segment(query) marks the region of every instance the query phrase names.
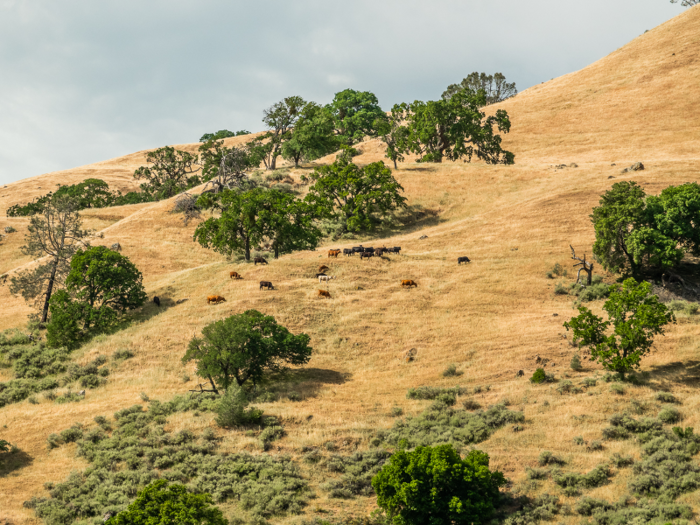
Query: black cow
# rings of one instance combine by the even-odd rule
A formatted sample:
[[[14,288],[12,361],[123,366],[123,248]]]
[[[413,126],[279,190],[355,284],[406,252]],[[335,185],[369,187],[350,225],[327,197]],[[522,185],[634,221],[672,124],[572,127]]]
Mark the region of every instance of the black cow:
[[[374,253],[375,249],[372,247],[366,247],[368,248],[364,248],[364,253],[370,252],[368,253]]]
[[[394,247],[392,251],[394,252],[392,253],[400,254],[401,248],[402,247]]]
[[[320,276],[326,276],[326,274],[324,273],[317,273],[315,277],[318,278]]]
[[[273,290],[274,288],[272,283],[268,281],[260,281],[260,290],[261,290],[265,288],[269,290]]]
[[[268,265],[267,264],[269,263],[262,257],[255,257],[254,260],[254,265],[256,265],[259,263]]]
[[[354,255],[355,251],[354,253],[353,249],[349,249],[345,248],[347,249],[343,249],[343,254],[346,256],[350,256]]]
[[[154,296],[153,301],[159,308],[160,306],[160,300],[158,296]]]
[[[469,263],[471,262],[469,258],[465,256],[463,257],[458,257],[458,264],[460,265],[463,263]]]
[[[352,248],[353,253],[362,253],[364,252],[364,248],[361,244],[360,246]]]
[[[364,251],[366,252],[361,253],[360,257],[361,259],[366,258],[370,258],[375,256],[374,252]]]

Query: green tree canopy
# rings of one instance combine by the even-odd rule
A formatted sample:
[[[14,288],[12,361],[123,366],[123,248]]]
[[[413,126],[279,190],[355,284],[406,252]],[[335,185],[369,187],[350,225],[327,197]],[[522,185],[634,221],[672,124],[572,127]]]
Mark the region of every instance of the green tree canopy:
[[[220,140],[226,138],[244,135],[250,134],[251,132],[246,130],[242,130],[234,132],[223,129],[225,130],[220,130],[215,133],[206,133],[200,138],[199,142],[203,143],[214,140]]]
[[[394,164],[395,169],[397,169],[397,162],[404,160],[404,152],[408,151],[408,141],[409,132],[408,127],[403,124],[404,113],[398,106],[394,106],[389,116],[380,118],[375,121],[375,129],[382,140],[386,145],[386,157],[390,159]]]
[[[289,139],[283,143],[281,151],[284,159],[294,161],[297,168],[301,160],[310,161],[328,155],[339,148],[340,142],[334,133],[335,127],[333,116],[329,108],[310,101],[303,108]]]
[[[579,306],[579,314],[563,325],[568,330],[572,330],[574,343],[580,346],[586,346],[590,348],[592,356],[608,370],[619,373],[622,377],[631,370],[640,366],[641,359],[650,352],[654,336],[663,333],[666,325],[676,321],[673,313],[659,301],[657,296],[651,294],[651,285],[644,281],[637,283],[634,279],[630,278],[623,282],[622,290],[611,290],[609,298],[603,306],[608,315],[607,322],[595,315],[587,307]]]
[[[328,106],[333,116],[338,137],[344,144],[350,146],[361,141],[366,136],[376,136],[375,122],[379,119],[384,118],[385,114],[379,106],[377,97],[373,93],[366,91],[357,91],[350,88],[335,94],[333,101]]]
[[[268,132],[253,139],[248,145],[249,150],[257,166],[262,162],[267,169],[272,170],[276,169],[277,157],[281,156],[283,144],[291,138],[291,132],[300,117],[306,102],[302,97],[292,96],[274,104],[264,111],[263,123],[269,128]]]
[[[464,159],[469,162],[475,156],[490,164],[514,164],[514,154],[501,148],[502,139],[494,130],[507,134],[510,130],[510,121],[505,110],[498,110],[495,115],[487,117],[479,108],[485,104],[485,96],[483,92],[474,92],[466,89],[457,92],[447,100],[442,100],[425,102],[417,101],[411,104],[404,103],[393,107],[392,113],[406,123],[408,130],[402,153],[412,153],[420,155],[419,162],[441,162],[445,159],[453,161]]]
[[[400,194],[404,189],[393,176],[390,169],[381,162],[372,163],[362,168],[349,161],[345,157],[341,157],[332,164],[315,169],[310,178],[315,182],[305,200],[315,208],[317,216],[324,213],[337,216],[344,221],[348,230],[355,231],[370,229],[374,226],[373,213],[385,213],[405,206],[406,199]]]
[[[489,523],[493,517],[499,498],[499,488],[507,483],[500,471],[490,472],[488,454],[472,449],[463,460],[451,444],[432,447],[418,447],[413,451],[398,450],[371,481],[377,496],[377,504],[387,512],[391,523],[398,525],[468,525]]]
[[[202,336],[193,338],[190,342],[186,352],[182,359],[183,363],[195,361],[197,365],[198,375],[208,379],[216,392],[219,388],[228,389],[234,380],[239,387],[249,380],[256,384],[261,380],[266,371],[280,371],[285,364],[302,365],[309,361],[312,350],[309,345],[310,339],[305,333],[294,335],[286,328],[277,324],[274,317],[265,315],[255,310],[248,310],[243,313],[234,315],[206,326],[202,331]]]
[[[139,179],[145,179],[145,183],[141,184],[141,190],[158,199],[169,198],[189,188],[201,183],[201,179],[197,174],[200,169],[198,162],[198,156],[185,151],[177,150],[169,145],[147,153],[147,161],[151,166],[142,166],[135,171],[134,178]]]
[[[136,499],[127,509],[108,519],[104,525],[229,525],[219,508],[214,507],[212,497],[208,493],[198,494],[190,493],[185,486],[177,484],[170,485],[164,480],[158,480],[153,482],[140,491]]]
[[[670,268],[678,265],[687,251],[700,256],[700,187],[696,182],[666,188],[659,196],[647,196],[642,188],[634,181],[623,181],[613,185],[611,189],[601,196],[600,205],[594,208],[591,217],[595,230],[596,240],[593,246],[594,255],[607,270],[618,272],[630,271],[632,275],[639,276],[645,270]]]
[[[487,75],[486,73],[472,72],[458,84],[451,84],[442,95],[443,99],[448,100],[458,92],[466,90],[476,92],[483,91],[485,97],[483,105],[488,105],[503,101],[517,94],[517,90],[514,83],[507,83],[505,77],[502,73],[498,72],[493,75]]]
[[[312,206],[305,202],[297,199],[292,195],[273,189],[261,192],[260,209],[258,215],[258,221],[264,232],[264,237],[269,240],[276,259],[281,254],[301,250],[315,249],[323,234],[314,224],[315,214]]]
[[[201,145],[199,149],[202,166],[202,181],[208,182],[207,189],[210,184],[215,192],[244,186],[247,179],[246,171],[257,166],[258,162],[251,154],[247,147],[241,146],[225,147],[222,140],[210,140]]]

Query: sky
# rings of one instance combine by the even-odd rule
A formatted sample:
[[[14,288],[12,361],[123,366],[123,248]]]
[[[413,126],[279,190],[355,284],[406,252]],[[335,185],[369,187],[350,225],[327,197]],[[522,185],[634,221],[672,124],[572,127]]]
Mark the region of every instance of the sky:
[[[667,0],[499,0],[262,0],[248,1],[224,0],[0,0],[0,184],[112,158],[144,149],[197,141],[202,134],[223,129],[261,131],[263,110],[286,96],[295,95],[321,103],[329,103],[337,92],[347,88],[373,92],[387,111],[394,103],[438,99],[448,84],[459,82],[471,72],[502,73],[520,90],[587,66],[648,30],[681,13],[684,8]]]

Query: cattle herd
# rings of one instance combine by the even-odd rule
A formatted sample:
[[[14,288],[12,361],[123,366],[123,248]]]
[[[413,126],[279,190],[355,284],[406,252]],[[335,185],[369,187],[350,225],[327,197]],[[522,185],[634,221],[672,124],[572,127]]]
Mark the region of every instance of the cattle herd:
[[[382,247],[378,248],[370,247],[365,247],[361,246],[343,249],[330,249],[328,252],[328,258],[337,258],[341,253],[347,257],[353,256],[359,254],[361,259],[368,259],[374,257],[381,257],[385,254],[400,254],[402,247]],[[320,265],[315,276],[320,283],[328,283],[337,277],[328,275],[324,272],[329,271],[329,267],[325,265]],[[207,298],[207,304],[217,304],[221,302],[225,302],[226,298],[216,295],[212,295]],[[414,280],[408,279],[406,280],[401,280],[401,287],[408,288],[417,287],[417,283]],[[260,281],[260,290],[274,290],[273,282],[268,281]],[[318,290],[318,297],[331,298],[330,292],[324,290]],[[258,263],[267,265],[269,263],[262,257],[254,257],[254,264],[257,265]],[[243,278],[237,271],[231,271],[229,274],[230,279],[241,279]],[[471,262],[468,257],[464,256],[457,259],[458,265]],[[153,301],[160,305],[157,296]]]

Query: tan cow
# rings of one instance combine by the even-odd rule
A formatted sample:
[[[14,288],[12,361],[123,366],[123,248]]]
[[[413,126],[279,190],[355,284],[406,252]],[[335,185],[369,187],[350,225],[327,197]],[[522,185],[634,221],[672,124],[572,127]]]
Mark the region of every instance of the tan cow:
[[[242,279],[242,277],[239,273],[235,271],[231,271],[230,274],[230,278],[233,279]]]
[[[212,303],[217,304],[221,302],[226,302],[226,300],[224,297],[216,295],[212,295],[207,297],[207,304],[211,304]]]
[[[318,296],[321,297],[331,298],[331,296],[329,292],[324,290],[318,290]]]
[[[416,281],[410,280],[402,280],[401,282],[401,286],[404,287],[410,287],[412,286],[417,287],[417,283],[414,282]]]

